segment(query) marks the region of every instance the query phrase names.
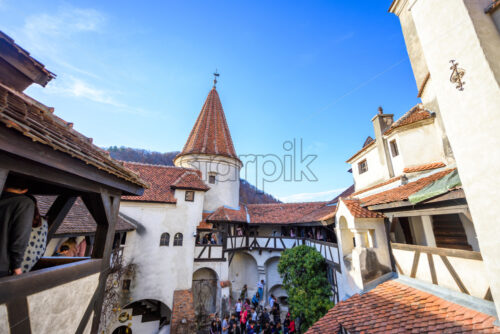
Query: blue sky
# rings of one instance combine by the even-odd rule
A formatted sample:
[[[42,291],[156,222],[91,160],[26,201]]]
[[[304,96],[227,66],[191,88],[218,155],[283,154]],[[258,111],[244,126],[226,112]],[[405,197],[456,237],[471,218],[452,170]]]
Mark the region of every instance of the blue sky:
[[[181,150],[212,84],[212,74],[217,67],[220,74],[218,88],[236,149],[238,154],[284,156],[283,142],[290,141],[303,142],[304,155],[318,155],[309,166],[318,181],[286,181],[282,178],[265,184],[265,190],[286,201],[328,200],[353,182],[345,160],[360,149],[367,135],[373,135],[371,119],[380,104],[397,118],[418,102],[416,88],[397,17],[386,12],[392,0],[374,1],[190,1],[129,2],[125,1],[32,1],[0,0],[1,29],[58,75],[46,88],[31,86],[26,93],[56,109],[56,114],[75,124],[75,129],[92,138],[100,146],[127,146],[163,152]],[[247,180],[257,184],[253,166],[247,169]]]

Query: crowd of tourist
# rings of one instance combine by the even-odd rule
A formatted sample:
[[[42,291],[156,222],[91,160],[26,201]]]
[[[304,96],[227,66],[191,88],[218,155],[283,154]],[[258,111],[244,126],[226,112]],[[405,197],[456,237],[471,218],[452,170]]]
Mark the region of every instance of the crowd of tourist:
[[[265,281],[261,280],[257,285],[257,292],[252,296],[251,301],[248,297],[248,288],[245,284],[234,307],[234,312],[229,316],[225,316],[221,319],[217,316],[211,321],[210,334],[297,334],[295,321],[291,317],[288,312],[282,323],[280,305],[274,295],[270,296],[266,306],[262,299]]]

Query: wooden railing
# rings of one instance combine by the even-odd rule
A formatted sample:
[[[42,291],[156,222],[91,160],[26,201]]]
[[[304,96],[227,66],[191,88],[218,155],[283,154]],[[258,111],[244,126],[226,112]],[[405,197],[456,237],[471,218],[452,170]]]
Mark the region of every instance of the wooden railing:
[[[207,245],[195,245],[195,262],[219,261],[227,261],[224,257],[223,245],[205,244]]]
[[[303,238],[298,238],[275,236],[229,236],[225,243],[225,252],[233,252],[239,250],[272,250],[281,251],[295,247],[299,245],[307,245],[314,248],[320,252],[326,261],[334,265],[339,272],[341,271],[339,261],[340,257],[337,244],[318,240]]]
[[[397,270],[399,274],[458,291],[469,295],[487,300],[491,300],[491,294],[482,257],[480,252],[462,250],[395,243],[391,243],[392,250]]]

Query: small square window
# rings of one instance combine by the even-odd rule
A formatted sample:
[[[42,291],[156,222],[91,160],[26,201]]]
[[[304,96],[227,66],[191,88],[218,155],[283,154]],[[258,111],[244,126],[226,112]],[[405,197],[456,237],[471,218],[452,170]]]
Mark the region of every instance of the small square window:
[[[130,289],[131,280],[129,279],[124,279],[122,285],[122,290],[127,291],[131,290]]]
[[[185,192],[185,201],[193,202],[194,200],[194,195],[195,195],[194,191],[191,191],[189,190]]]
[[[359,174],[360,174],[364,173],[368,171],[368,167],[366,159],[358,163],[358,168]]]
[[[209,175],[209,183],[211,184],[215,184],[216,180],[216,176],[214,175]]]
[[[390,140],[390,145],[392,156],[395,157],[399,155],[398,147],[396,141],[397,140],[392,140],[391,142]]]

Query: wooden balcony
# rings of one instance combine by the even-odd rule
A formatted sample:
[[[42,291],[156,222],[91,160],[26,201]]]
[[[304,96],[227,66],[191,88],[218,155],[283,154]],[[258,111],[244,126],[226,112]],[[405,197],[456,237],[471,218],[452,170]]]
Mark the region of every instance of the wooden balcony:
[[[306,245],[314,248],[321,253],[325,260],[336,268],[338,272],[341,272],[339,261],[340,256],[337,244],[333,243],[310,239],[275,236],[229,236],[226,241],[225,252],[232,252],[240,250],[277,251],[282,251],[301,245]]]
[[[399,274],[437,285],[469,295],[479,298],[491,301],[491,294],[484,263],[480,252],[415,245],[396,243],[391,243],[392,250],[397,270]]]
[[[223,245],[217,245],[208,244],[204,245],[195,245],[195,262],[216,262],[227,261],[224,257]]]

